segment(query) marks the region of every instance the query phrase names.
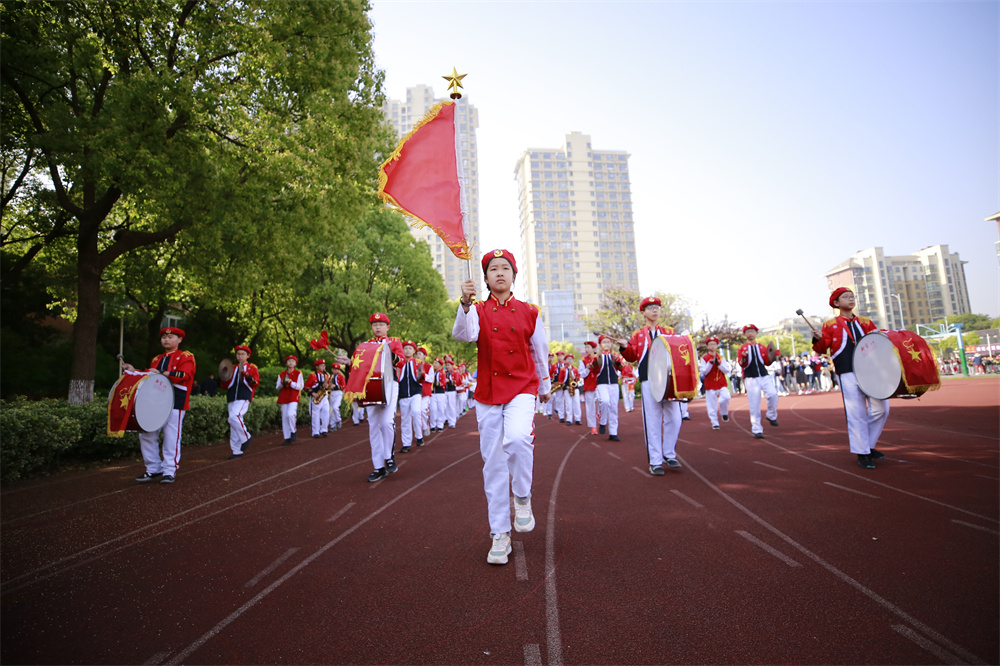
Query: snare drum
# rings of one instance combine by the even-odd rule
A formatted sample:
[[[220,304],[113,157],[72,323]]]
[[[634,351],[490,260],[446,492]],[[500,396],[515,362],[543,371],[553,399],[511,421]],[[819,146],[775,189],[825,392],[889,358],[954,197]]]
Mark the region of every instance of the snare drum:
[[[940,380],[933,354],[924,339],[908,331],[874,331],[863,336],[855,347],[853,359],[854,371],[858,386],[864,394],[874,399],[905,398],[915,398],[940,387]]]
[[[376,355],[373,361],[374,368],[366,383],[364,396],[358,400],[360,406],[387,405],[390,389],[390,383],[394,381],[394,370],[392,362],[392,353],[387,342],[381,343],[366,343],[376,347]]]
[[[147,373],[127,372],[118,379],[109,396],[108,415],[108,434],[120,436],[122,432],[156,432],[167,423],[174,405],[174,389],[169,379],[159,373]]]
[[[652,341],[648,354],[647,376],[654,400],[658,402],[663,400],[688,401],[697,394],[698,380],[696,349],[690,337],[677,335],[659,335]]]

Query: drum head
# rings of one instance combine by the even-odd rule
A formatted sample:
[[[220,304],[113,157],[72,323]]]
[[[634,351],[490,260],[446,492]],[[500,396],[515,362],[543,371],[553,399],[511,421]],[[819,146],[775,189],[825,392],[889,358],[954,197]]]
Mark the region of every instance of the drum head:
[[[166,424],[173,408],[174,398],[174,390],[169,380],[161,374],[150,374],[139,383],[136,393],[134,407],[135,420],[140,429],[146,432],[153,432],[158,430]]]
[[[390,348],[388,342],[384,342],[382,346],[381,353],[382,382],[383,392],[383,400],[388,400],[390,393],[390,385],[395,379],[393,363],[393,356]]]
[[[659,336],[653,339],[648,353],[647,370],[649,384],[654,400],[658,402],[662,401],[665,397],[670,379],[671,359],[670,351],[664,339]]]
[[[865,395],[877,399],[888,399],[894,395],[902,380],[902,369],[893,344],[889,337],[877,330],[863,336],[855,348],[853,359],[854,372],[858,386]]]

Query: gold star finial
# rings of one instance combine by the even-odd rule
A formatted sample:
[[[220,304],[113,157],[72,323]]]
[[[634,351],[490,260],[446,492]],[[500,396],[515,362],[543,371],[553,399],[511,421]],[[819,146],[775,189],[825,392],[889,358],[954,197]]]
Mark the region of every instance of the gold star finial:
[[[462,96],[458,89],[463,87],[461,80],[464,79],[467,74],[458,74],[457,70],[454,66],[452,73],[449,75],[442,76],[448,83],[448,87],[450,91],[450,97],[453,99],[460,99]]]

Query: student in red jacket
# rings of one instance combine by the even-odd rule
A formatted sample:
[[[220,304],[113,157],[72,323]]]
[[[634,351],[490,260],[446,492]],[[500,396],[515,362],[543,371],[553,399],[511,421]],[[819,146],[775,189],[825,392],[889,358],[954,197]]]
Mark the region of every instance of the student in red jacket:
[[[221,386],[227,389],[227,395],[230,431],[231,460],[241,458],[253,439],[245,426],[244,417],[254,397],[256,388],[260,382],[259,369],[248,360],[253,351],[246,345],[236,345],[235,352],[237,361],[231,378],[227,381],[221,382]]]
[[[487,498],[490,529],[493,540],[487,559],[490,564],[506,564],[511,550],[511,533],[510,492],[514,494],[514,530],[527,533],[536,526],[530,503],[533,470],[534,410],[536,395],[543,403],[548,401],[551,390],[547,359],[548,345],[543,324],[537,306],[517,301],[511,294],[518,269],[513,255],[507,249],[486,253],[481,263],[490,296],[484,301],[471,304],[477,288],[471,279],[463,283],[461,303],[457,312],[452,334],[456,340],[477,343],[478,353],[477,362],[476,415],[479,429],[485,494]]]
[[[741,330],[749,341],[740,347],[737,353],[737,361],[743,371],[743,380],[748,398],[748,408],[753,436],[758,439],[764,438],[761,417],[761,394],[765,396],[767,404],[766,419],[773,426],[778,426],[777,416],[778,396],[774,382],[768,374],[767,366],[775,361],[765,346],[756,342],[758,328],[752,324],[748,324]]]
[[[418,448],[424,444],[422,437],[423,432],[421,404],[422,400],[422,381],[421,364],[414,356],[417,348],[415,342],[405,340],[402,344],[404,355],[404,361],[399,373],[399,394],[398,401],[400,414],[401,434],[401,453],[406,453],[410,451],[411,444],[415,443]]]
[[[597,393],[597,375],[590,370],[592,364],[596,357],[598,346],[597,342],[589,340],[584,343],[585,353],[580,362],[578,369],[583,382],[583,397],[586,408],[586,420],[591,434],[597,434],[598,414],[599,403]]]
[[[706,403],[708,416],[714,430],[720,430],[719,418],[720,414],[723,422],[729,421],[728,408],[731,397],[728,387],[727,377],[731,371],[731,364],[717,351],[720,341],[718,337],[712,336],[704,340],[709,351],[700,359],[699,368],[705,391]]]
[[[877,328],[869,318],[854,316],[855,296],[851,290],[841,287],[832,292],[829,301],[830,306],[841,311],[837,317],[823,323],[821,333],[813,333],[813,350],[820,354],[831,353],[844,402],[850,450],[857,455],[858,465],[866,469],[875,469],[874,461],[884,459],[884,454],[875,448],[888,417],[889,401],[867,397],[858,386],[853,365],[854,348],[861,337]]]
[[[195,357],[189,352],[180,350],[179,346],[186,334],[182,329],[174,327],[162,328],[160,342],[165,351],[152,360],[149,371],[165,375],[173,387],[173,408],[166,424],[157,432],[140,432],[139,439],[146,470],[136,481],[142,483],[147,483],[160,477],[160,483],[169,484],[174,482],[181,455],[181,439],[184,416],[189,407],[190,396],[196,370]],[[134,366],[124,363],[122,369],[135,372]],[[163,438],[161,459],[159,439],[161,431]]]
[[[293,355],[285,356],[286,369],[279,374],[276,387],[279,391],[277,402],[281,411],[281,419],[284,438],[283,445],[288,445],[297,439],[297,412],[301,390],[305,384],[302,373],[296,368],[298,359]]]

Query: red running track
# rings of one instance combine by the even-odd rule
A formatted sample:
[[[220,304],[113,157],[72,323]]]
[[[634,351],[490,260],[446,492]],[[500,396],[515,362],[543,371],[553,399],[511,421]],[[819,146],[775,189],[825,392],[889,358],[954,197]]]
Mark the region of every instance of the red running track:
[[[4,663],[209,664],[543,664],[735,663],[874,664],[999,663],[1000,379],[948,379],[942,389],[913,401],[895,400],[879,448],[888,455],[874,471],[860,469],[847,447],[839,393],[782,397],[777,428],[767,426],[763,441],[750,437],[745,395],[733,398],[731,422],[712,432],[701,400],[693,404],[677,450],[684,467],[655,478],[647,473],[640,412],[622,413],[621,443],[536,416],[534,532],[515,535],[511,562],[501,567],[486,564],[489,539],[474,412],[399,460],[401,471],[376,485],[363,482],[370,466],[366,427],[349,427],[326,438],[280,448],[278,435],[259,436],[243,461],[226,461],[228,446],[186,449],[175,485],[136,485],[142,464],[125,464],[12,486],[2,493],[2,566],[0,570],[0,658]]]

